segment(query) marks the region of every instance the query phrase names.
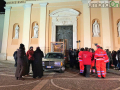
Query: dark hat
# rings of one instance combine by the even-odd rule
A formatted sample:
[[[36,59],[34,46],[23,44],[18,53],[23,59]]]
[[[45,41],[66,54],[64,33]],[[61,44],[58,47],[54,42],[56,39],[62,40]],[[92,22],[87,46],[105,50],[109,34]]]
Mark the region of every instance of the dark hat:
[[[24,48],[24,44],[21,43],[19,48],[22,49]]]
[[[20,46],[20,48],[24,48],[24,44],[21,43]]]

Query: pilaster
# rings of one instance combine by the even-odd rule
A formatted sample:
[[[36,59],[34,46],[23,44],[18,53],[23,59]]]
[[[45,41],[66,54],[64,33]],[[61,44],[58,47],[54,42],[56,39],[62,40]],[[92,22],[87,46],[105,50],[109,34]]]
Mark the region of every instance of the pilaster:
[[[90,8],[88,6],[88,0],[82,0],[83,4],[83,21],[84,35],[84,47],[92,48],[91,47],[91,39],[90,26]]]
[[[6,60],[7,47],[8,33],[9,29],[9,25],[10,15],[11,7],[10,6],[8,7],[4,7],[5,9],[5,14],[4,25],[3,34],[2,43],[2,47],[1,51],[0,60]]]
[[[30,21],[31,17],[30,19],[31,15],[31,8],[32,4],[26,4],[22,7],[24,7],[24,16],[23,29],[23,37],[22,42],[25,46],[25,49],[28,50],[29,48],[29,39],[30,25]]]
[[[44,53],[46,53],[45,50],[46,52],[45,48],[46,44],[45,46],[45,40],[46,26],[46,11],[47,13],[46,9],[47,3],[39,3],[40,5],[40,24],[39,37],[39,45],[41,49]]]

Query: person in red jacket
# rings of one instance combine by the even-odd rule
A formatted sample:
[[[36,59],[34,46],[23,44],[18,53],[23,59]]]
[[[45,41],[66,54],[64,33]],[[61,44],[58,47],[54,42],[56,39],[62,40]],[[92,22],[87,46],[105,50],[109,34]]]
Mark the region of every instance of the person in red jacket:
[[[83,74],[84,70],[84,67],[82,59],[82,53],[84,50],[84,48],[81,48],[80,52],[78,54],[79,62],[80,74]]]
[[[106,76],[106,63],[110,62],[109,61],[109,57],[106,55],[104,58],[105,59],[104,63],[105,63],[104,68],[105,78]],[[99,48],[104,49],[102,47]],[[104,52],[107,54],[106,51]]]
[[[34,53],[32,45],[28,51],[27,51],[26,55],[28,58],[28,76],[29,74],[30,68],[30,64],[32,64],[32,72],[33,70],[33,64],[34,56],[33,55]]]
[[[84,69],[84,73],[85,77],[90,77],[90,69],[91,65],[92,53],[88,51],[88,48],[86,47],[84,52],[83,50],[82,56],[83,64],[85,68]]]
[[[94,54],[93,49],[90,48],[89,50],[92,54],[91,64],[90,73],[94,73],[95,75],[95,61],[94,57],[95,53]]]
[[[99,45],[95,44],[97,48],[97,50],[95,52],[95,56],[94,57],[96,60],[96,66],[98,77],[99,78],[101,78],[101,73],[102,75],[102,77],[105,78],[106,77],[106,73],[105,68],[106,70],[105,63],[105,62],[109,61],[107,59],[108,57],[105,51],[101,49],[101,47]]]

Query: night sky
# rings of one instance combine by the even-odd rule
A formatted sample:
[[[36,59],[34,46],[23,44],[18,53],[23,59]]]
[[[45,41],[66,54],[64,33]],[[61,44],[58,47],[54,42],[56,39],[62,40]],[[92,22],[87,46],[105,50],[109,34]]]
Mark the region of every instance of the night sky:
[[[5,2],[4,0],[0,0],[0,12],[5,12],[5,11],[4,7],[6,3]]]

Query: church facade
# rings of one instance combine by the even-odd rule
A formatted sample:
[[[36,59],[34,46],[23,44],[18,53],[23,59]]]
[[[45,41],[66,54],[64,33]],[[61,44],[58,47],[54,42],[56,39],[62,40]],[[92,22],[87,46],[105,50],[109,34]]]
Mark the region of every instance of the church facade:
[[[18,49],[20,44],[23,43],[25,46],[26,51],[28,50],[30,46],[34,46],[34,51],[38,45],[44,53],[47,53],[51,51],[51,42],[56,42],[60,40],[61,39],[69,39],[68,47],[71,48],[75,49],[79,48],[79,43],[75,42],[79,40],[80,40],[80,47],[85,47],[97,49],[96,48],[93,44],[97,43],[105,49],[116,50],[118,50],[120,46],[120,34],[119,36],[120,28],[120,22],[119,24],[120,18],[120,8],[113,8],[115,7],[109,8],[110,7],[105,8],[95,7],[97,8],[89,7],[87,2],[91,0],[16,0],[18,1],[12,0],[4,0],[6,1],[5,14],[4,25],[2,43],[2,47],[0,55],[0,59],[3,60],[13,60],[13,54],[16,49]],[[95,1],[100,1],[98,0],[92,0]]]

